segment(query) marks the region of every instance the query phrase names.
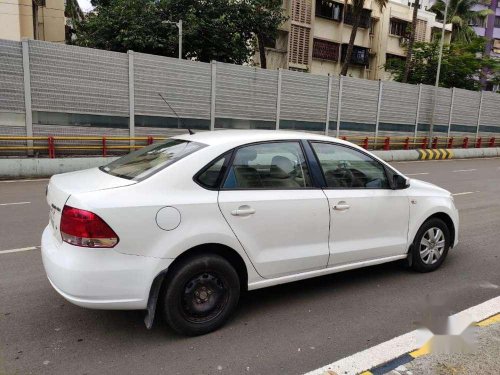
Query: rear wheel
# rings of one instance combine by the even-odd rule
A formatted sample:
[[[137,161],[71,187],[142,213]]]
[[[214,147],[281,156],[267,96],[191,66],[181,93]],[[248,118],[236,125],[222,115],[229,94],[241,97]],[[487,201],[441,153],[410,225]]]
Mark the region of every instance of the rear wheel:
[[[446,224],[441,220],[437,218],[431,218],[423,224],[417,233],[412,246],[412,268],[419,272],[430,272],[439,268],[446,258],[450,245],[450,231]]]
[[[171,273],[167,278],[163,293],[163,306],[164,318],[171,328],[179,333],[192,336],[205,334],[215,330],[224,324],[233,312],[238,302],[240,293],[240,286],[238,274],[229,262],[219,255],[209,254],[186,259],[175,266]]]

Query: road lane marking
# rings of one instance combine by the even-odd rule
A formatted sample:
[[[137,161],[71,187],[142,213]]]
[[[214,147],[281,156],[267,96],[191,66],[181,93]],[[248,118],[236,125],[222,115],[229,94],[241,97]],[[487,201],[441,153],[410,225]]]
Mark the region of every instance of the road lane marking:
[[[409,176],[423,175],[427,175],[430,173],[426,172],[421,172],[423,173],[407,173],[404,175]]]
[[[0,203],[0,206],[4,206],[17,205],[22,205],[29,204],[32,202],[15,202],[11,203]]]
[[[9,183],[26,182],[32,182],[43,181],[47,181],[50,179],[48,178],[43,178],[39,179],[28,179],[10,180],[0,180],[0,183]]]
[[[451,194],[454,196],[468,195],[471,194],[478,193],[481,191],[474,191],[470,192],[463,192]]]
[[[0,250],[0,255],[3,254],[10,253],[23,252],[27,251],[36,250],[40,247],[38,246],[31,246],[33,247],[29,247],[14,249],[4,250]]]
[[[478,169],[463,169],[461,170],[455,170],[451,172],[466,172],[475,171]]]
[[[406,354],[412,353],[417,356],[426,350],[422,346],[434,335],[428,330],[415,330],[382,343],[307,373],[306,375],[321,375],[330,371],[339,374],[351,375],[363,373],[368,374],[367,370],[374,368]],[[500,295],[480,304],[469,308],[453,315],[452,318],[473,322],[491,322],[484,320],[494,316],[500,312]],[[424,349],[419,352],[418,349]]]

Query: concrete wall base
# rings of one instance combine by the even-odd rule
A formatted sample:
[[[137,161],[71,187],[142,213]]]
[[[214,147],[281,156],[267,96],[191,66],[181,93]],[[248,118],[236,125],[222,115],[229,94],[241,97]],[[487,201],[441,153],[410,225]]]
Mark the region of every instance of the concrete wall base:
[[[38,178],[49,177],[56,174],[95,167],[104,165],[112,161],[117,159],[117,157],[83,157],[79,158],[58,158],[54,159],[38,158],[14,158],[0,159],[0,179],[33,178]],[[373,153],[385,161],[411,161],[422,160],[422,153],[417,150],[394,150],[390,151],[374,151]],[[496,157],[500,157],[500,147],[498,148],[460,149],[453,149],[450,158],[456,159],[469,158]]]

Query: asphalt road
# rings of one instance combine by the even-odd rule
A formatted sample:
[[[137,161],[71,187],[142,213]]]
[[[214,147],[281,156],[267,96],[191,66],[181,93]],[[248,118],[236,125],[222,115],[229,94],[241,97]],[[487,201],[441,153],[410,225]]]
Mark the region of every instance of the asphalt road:
[[[450,254],[440,270],[429,274],[417,274],[402,268],[397,264],[387,264],[250,292],[243,297],[236,315],[224,328],[212,334],[195,338],[187,338],[176,335],[158,319],[150,332],[144,328],[142,312],[88,310],[71,305],[53,290],[46,279],[38,249],[11,253],[1,251],[39,245],[40,235],[47,222],[48,211],[44,200],[47,181],[0,183],[0,374],[247,374],[299,374],[319,367],[414,329],[425,313],[429,296],[447,303],[450,314],[500,295],[500,159],[484,159],[395,163],[396,168],[414,177],[440,185],[452,192],[461,215],[460,244]]]

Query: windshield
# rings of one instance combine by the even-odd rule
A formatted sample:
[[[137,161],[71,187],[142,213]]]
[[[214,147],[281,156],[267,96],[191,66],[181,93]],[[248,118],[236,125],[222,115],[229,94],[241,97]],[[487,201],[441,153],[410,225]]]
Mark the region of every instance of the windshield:
[[[107,165],[99,168],[103,171],[118,177],[135,180],[141,180],[150,176],[160,170],[190,154],[197,151],[206,146],[206,145],[199,143],[176,139],[173,139],[160,143],[153,144],[131,153],[114,161]]]

